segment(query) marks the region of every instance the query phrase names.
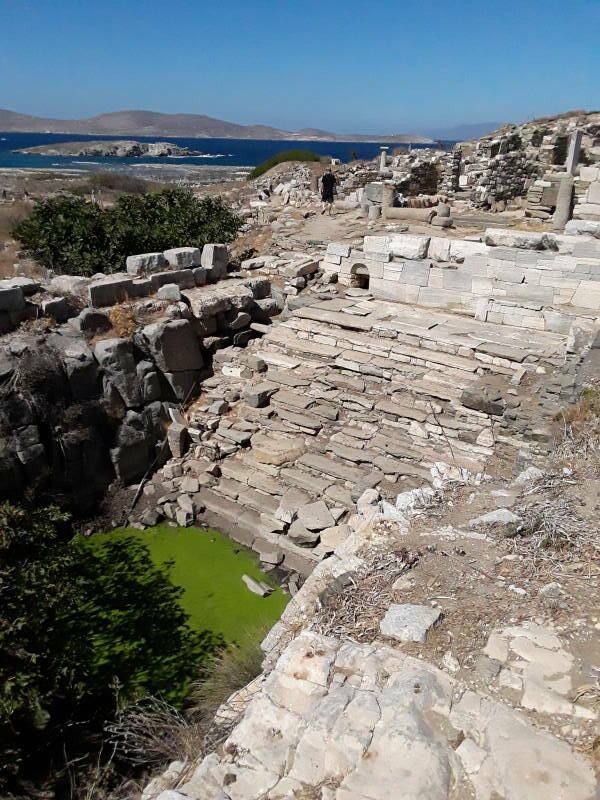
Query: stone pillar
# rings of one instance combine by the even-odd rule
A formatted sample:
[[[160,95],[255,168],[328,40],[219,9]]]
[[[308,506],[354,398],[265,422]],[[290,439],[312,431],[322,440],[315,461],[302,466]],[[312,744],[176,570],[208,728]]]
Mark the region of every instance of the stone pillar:
[[[312,192],[317,193],[318,193],[319,189],[319,176],[317,175],[312,175],[311,177],[310,188]]]
[[[574,184],[574,180],[571,174],[566,174],[561,180],[558,191],[555,212],[553,218],[553,229],[558,230],[564,230],[567,222],[571,219],[572,209],[572,200]]]
[[[574,175],[578,167],[581,144],[583,134],[581,130],[575,130],[570,137],[568,151],[565,165],[567,174]]]
[[[382,196],[381,215],[385,218],[387,214],[387,209],[394,206],[395,192],[395,188],[394,184],[390,181],[386,181],[383,183]]]
[[[380,156],[379,173],[383,173],[387,171],[387,152],[389,148],[386,146],[382,146],[380,149]]]
[[[368,209],[368,221],[374,221],[380,218],[381,212],[381,207],[378,205],[371,205]]]

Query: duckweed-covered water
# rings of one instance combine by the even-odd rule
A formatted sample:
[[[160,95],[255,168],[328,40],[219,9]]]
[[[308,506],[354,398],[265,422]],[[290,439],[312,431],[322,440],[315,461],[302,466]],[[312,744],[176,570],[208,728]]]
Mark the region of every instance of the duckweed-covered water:
[[[260,570],[256,556],[250,551],[212,529],[178,528],[163,524],[143,531],[132,528],[121,528],[95,536],[98,542],[125,537],[133,537],[146,544],[155,563],[174,562],[170,572],[172,582],[184,589],[180,604],[190,616],[190,626],[198,630],[210,630],[222,634],[227,641],[235,641],[244,631],[274,624],[284,610],[289,598],[269,575]],[[270,596],[263,598],[250,592],[242,580],[243,573],[277,588]]]

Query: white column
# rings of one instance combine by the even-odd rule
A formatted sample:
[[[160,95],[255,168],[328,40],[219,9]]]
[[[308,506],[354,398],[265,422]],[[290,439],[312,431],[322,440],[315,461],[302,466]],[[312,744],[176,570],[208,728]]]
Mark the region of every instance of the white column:
[[[379,149],[381,150],[380,155],[380,159],[379,172],[382,173],[387,171],[387,152],[389,148],[387,146],[383,146]]]
[[[566,172],[571,175],[574,175],[578,167],[581,144],[583,133],[579,130],[575,130],[570,137],[568,151],[565,165],[566,167]]]

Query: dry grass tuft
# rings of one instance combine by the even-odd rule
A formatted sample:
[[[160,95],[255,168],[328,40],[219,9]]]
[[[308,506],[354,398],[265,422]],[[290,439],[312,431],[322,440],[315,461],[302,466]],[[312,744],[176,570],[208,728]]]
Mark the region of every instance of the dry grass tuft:
[[[561,429],[557,439],[557,445],[553,454],[553,462],[562,466],[567,463],[575,466],[585,461],[590,461],[590,466],[598,465],[600,458],[600,387],[596,384],[583,390],[577,402],[560,411],[555,417],[555,421],[560,424]]]
[[[136,309],[133,303],[127,302],[115,307],[109,312],[109,317],[113,330],[110,335],[117,334],[120,338],[131,339],[136,331],[138,324]]]

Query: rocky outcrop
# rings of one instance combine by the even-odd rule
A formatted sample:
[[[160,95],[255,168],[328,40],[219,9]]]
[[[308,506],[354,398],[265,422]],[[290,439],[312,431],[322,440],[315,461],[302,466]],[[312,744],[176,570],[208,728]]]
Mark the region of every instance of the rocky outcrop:
[[[54,156],[75,156],[126,157],[140,157],[144,156],[155,157],[201,155],[201,152],[168,142],[143,142],[132,140],[109,141],[103,140],[102,141],[66,142],[27,148],[17,151],[27,154]]]
[[[224,275],[228,259],[227,248],[215,244],[205,256],[206,267],[197,266],[201,252],[188,247],[166,252],[165,262],[175,268],[167,273],[172,281],[182,273],[191,277],[184,297],[175,283],[175,291],[155,300],[128,301],[125,307],[114,305],[105,311],[88,306],[67,321],[49,328],[46,333],[24,328],[0,340],[1,389],[0,415],[2,496],[15,496],[26,486],[62,493],[82,508],[89,508],[102,497],[112,479],[127,484],[141,477],[161,452],[163,460],[170,454],[163,446],[166,431],[180,402],[189,401],[199,390],[201,379],[210,375],[211,358],[216,349],[260,335],[250,327],[255,320],[265,323],[265,307],[257,304],[270,298],[271,284],[263,278],[234,279],[214,286],[204,285],[209,272],[213,281]],[[15,284],[0,286],[0,299],[7,315],[29,313],[41,287],[17,278]],[[102,291],[113,294],[112,301],[121,299],[119,278],[105,278]],[[81,297],[88,289],[86,280],[70,279],[69,284]],[[138,258],[146,269],[152,269],[156,259]],[[196,286],[195,270],[202,270],[202,286]],[[279,306],[273,305],[270,313],[279,313]]]

